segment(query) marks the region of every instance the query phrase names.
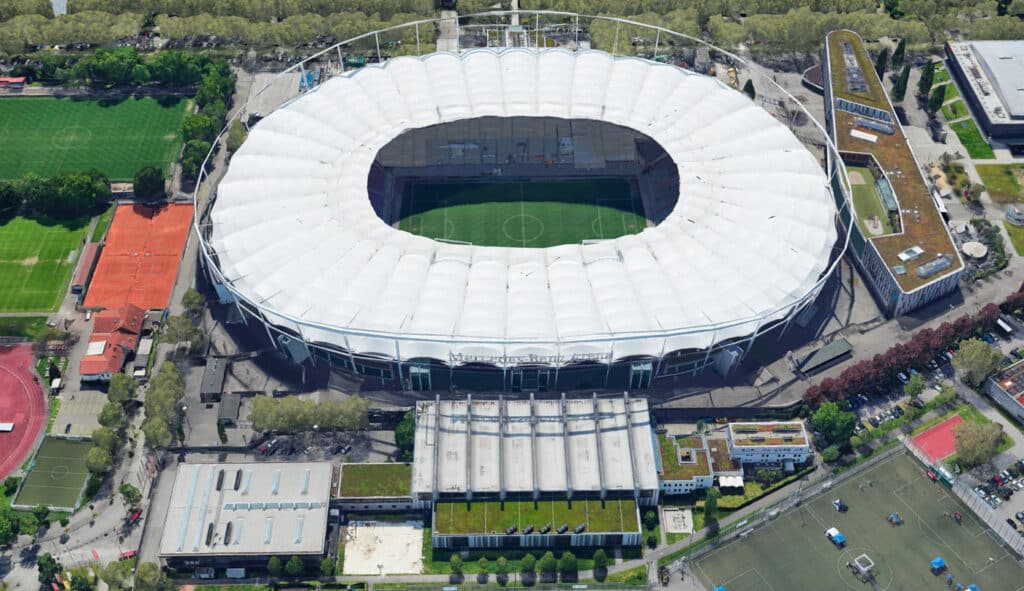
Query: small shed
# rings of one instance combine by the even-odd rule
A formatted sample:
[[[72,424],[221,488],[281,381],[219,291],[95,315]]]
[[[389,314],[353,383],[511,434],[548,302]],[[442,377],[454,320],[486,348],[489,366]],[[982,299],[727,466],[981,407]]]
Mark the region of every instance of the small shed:
[[[200,391],[200,398],[201,402],[220,402],[226,375],[228,360],[224,358],[214,357],[208,359],[207,363],[204,369]]]
[[[222,396],[218,413],[218,420],[225,426],[235,426],[238,422],[241,397],[238,393],[227,393]]]

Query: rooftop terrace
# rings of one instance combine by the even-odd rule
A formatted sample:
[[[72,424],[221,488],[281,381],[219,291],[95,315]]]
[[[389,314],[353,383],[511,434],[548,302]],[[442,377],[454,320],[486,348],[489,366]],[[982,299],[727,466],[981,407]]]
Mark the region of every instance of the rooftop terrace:
[[[690,480],[698,476],[704,476],[711,475],[710,462],[706,446],[701,436],[682,437],[673,437],[659,432],[658,440],[662,469],[661,479],[667,481],[681,481]]]
[[[546,525],[551,525],[551,535],[563,524],[567,525],[571,533],[579,524],[586,524],[585,532],[639,532],[638,512],[636,502],[632,500],[582,500],[568,501],[543,500],[539,501],[472,502],[443,502],[435,504],[434,519],[434,532],[443,535],[457,535],[503,533],[513,525],[519,533],[532,524],[537,532]]]
[[[741,446],[786,446],[807,445],[806,433],[802,423],[793,421],[791,422],[742,423],[729,423],[729,431],[734,445]]]
[[[902,232],[869,238],[892,273],[894,266],[904,265],[907,272],[894,275],[901,290],[908,292],[962,269],[962,263],[944,222],[935,205],[920,169],[860,37],[851,31],[835,31],[826,36],[833,100],[845,99],[884,112],[893,123],[894,131],[891,135],[856,125],[860,115],[834,108],[835,140],[840,152],[871,153],[878,162],[893,188],[901,210]],[[915,271],[921,265],[934,259],[941,254],[952,255],[953,263],[950,267],[926,278],[920,277]],[[847,80],[848,69],[844,60],[844,43],[851,47],[863,80]],[[925,252],[908,264],[900,260],[897,255],[912,246],[920,246]],[[858,136],[850,134],[856,130]]]

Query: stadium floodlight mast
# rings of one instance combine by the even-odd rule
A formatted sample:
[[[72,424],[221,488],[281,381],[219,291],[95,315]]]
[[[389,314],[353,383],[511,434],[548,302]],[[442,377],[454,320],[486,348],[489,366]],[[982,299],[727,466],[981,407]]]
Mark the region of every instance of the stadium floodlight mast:
[[[816,135],[814,141],[825,146],[826,172],[839,177],[832,178],[831,189],[838,192],[834,217],[842,231],[826,267],[814,284],[809,286],[800,299],[743,317],[687,326],[653,335],[648,332],[630,332],[574,338],[560,338],[555,347],[581,342],[609,344],[614,352],[616,343],[672,336],[706,334],[712,337],[701,368],[708,366],[712,351],[724,340],[719,336],[746,330],[746,352],[757,336],[778,326],[778,321],[764,322],[767,317],[784,319],[781,335],[787,330],[791,321],[813,301],[838,266],[851,240],[852,225],[840,222],[851,206],[849,181],[835,145],[826,130],[792,94],[759,69],[749,68],[745,73],[758,80],[762,94],[769,93],[778,97],[777,102],[787,113],[803,112]],[[340,42],[314,54],[280,73],[252,95],[245,106],[237,111],[219,135],[201,169],[192,198],[197,212],[193,223],[200,246],[201,260],[208,274],[229,292],[244,321],[250,321],[241,303],[259,315],[276,319],[297,331],[307,353],[311,353],[306,331],[325,331],[343,335],[346,346],[350,339],[381,339],[394,342],[394,354],[402,368],[399,343],[438,343],[437,335],[405,332],[400,334],[362,327],[340,329],[336,326],[291,315],[260,301],[244,298],[220,271],[217,253],[210,243],[213,226],[208,216],[210,201],[216,195],[212,189],[202,190],[209,177],[205,167],[233,120],[250,111],[267,90],[292,73],[306,71],[306,65],[325,56],[337,55],[341,60],[343,47],[347,51],[356,44],[370,42],[378,52],[381,36],[415,30],[417,34],[417,54],[421,53],[419,31],[421,26],[435,26],[447,18],[424,19],[365,33]],[[540,36],[541,17],[547,26],[555,19],[562,19],[572,28],[577,48],[581,29],[592,30],[595,23],[614,24],[616,40],[610,54],[617,55],[619,28],[626,27],[654,33],[655,47],[677,45],[681,42],[708,48],[735,61],[740,66],[749,66],[747,61],[731,52],[712,45],[701,39],[660,27],[622,18],[584,15],[560,11],[505,11],[500,10],[460,16],[464,23],[472,23],[474,17],[486,21],[491,28],[497,20],[533,16],[522,21],[525,25],[532,20],[537,28],[536,39]],[[475,337],[464,341],[476,345],[515,344],[529,347],[539,341],[529,339],[496,341]],[[776,117],[793,130],[794,116]],[[264,328],[272,342],[276,342],[274,334],[264,321]],[[447,336],[445,343],[457,343],[461,337]],[[472,24],[460,24],[455,31],[470,28]],[[354,360],[352,347],[345,346],[349,356]],[[588,20],[589,26],[581,26],[580,19]],[[456,38],[456,54],[461,50]]]

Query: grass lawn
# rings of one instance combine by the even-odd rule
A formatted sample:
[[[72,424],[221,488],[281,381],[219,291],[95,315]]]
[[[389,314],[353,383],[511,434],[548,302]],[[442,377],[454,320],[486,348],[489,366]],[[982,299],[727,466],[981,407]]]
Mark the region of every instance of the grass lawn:
[[[112,220],[116,205],[112,205],[98,217],[92,234],[90,240],[92,242],[99,242],[103,240]]]
[[[411,464],[344,464],[342,468],[341,491],[341,497],[389,497],[410,495],[411,489]]]
[[[622,179],[574,179],[570,180],[475,182],[417,182],[406,185],[398,228],[417,235],[471,243],[478,246],[531,247],[543,248],[563,244],[578,244],[585,239],[608,239],[639,232],[647,226],[640,200],[628,182]]]
[[[945,85],[944,92],[944,102],[947,102],[953,99],[961,97],[955,84],[951,82]]]
[[[32,506],[43,504],[51,507],[72,508],[76,506],[89,474],[85,467],[85,457],[91,446],[91,442],[50,438],[46,438],[33,460],[34,466],[26,478],[15,501],[19,505]]]
[[[34,316],[30,317],[8,317],[0,318],[0,336],[24,337],[30,340],[37,340],[47,329],[47,317],[43,316]]]
[[[1024,165],[977,164],[976,168],[990,196],[994,202],[1002,204],[1024,201],[1024,189],[1021,184],[1021,179],[1024,179]]]
[[[820,495],[806,500],[800,507],[784,513],[747,536],[715,550],[694,561],[691,569],[709,589],[721,584],[731,591],[762,591],[766,589],[859,589],[863,587],[844,565],[863,552],[875,562],[876,579],[886,588],[904,591],[926,591],[943,585],[928,569],[927,563],[936,556],[943,556],[956,580],[978,584],[978,588],[1006,589],[1006,581],[1020,581],[1020,569],[1011,555],[986,533],[987,527],[947,489],[928,480],[922,465],[905,453],[878,463]],[[823,530],[836,526],[847,538],[846,546],[838,549],[824,538]],[[849,499],[850,512],[839,514],[830,506],[834,498]],[[896,528],[885,522],[884,515],[897,511],[906,523]],[[956,510],[965,514],[961,525],[943,516]]]
[[[49,410],[48,408],[49,415],[46,430],[46,434],[50,433],[57,417],[61,406],[61,399],[58,397],[54,397],[49,400]]]
[[[0,312],[45,312],[57,309],[62,301],[77,257],[77,252],[85,238],[89,221],[88,217],[71,221],[57,222],[43,218],[37,219],[16,217],[0,222]]]
[[[950,80],[950,74],[944,68],[940,69],[937,66],[933,77],[933,85],[942,83]]]
[[[1003,224],[1009,236],[1017,255],[1024,256],[1024,227],[1018,227],[1010,224],[1003,219]]]
[[[970,157],[978,159],[990,159],[995,157],[994,153],[989,144],[985,141],[973,120],[969,119],[960,122],[949,124],[967,150]]]
[[[971,115],[965,103],[960,99],[942,107],[942,111],[943,115],[948,122],[958,118]]]
[[[618,583],[627,586],[639,586],[646,585],[648,581],[648,570],[646,565],[636,567],[616,573],[608,574],[603,583]]]
[[[68,98],[33,98],[17,97],[0,99],[0,179],[18,178],[29,172],[50,176],[60,171],[98,169],[114,180],[130,180],[139,168],[157,164],[167,170],[181,147],[180,127],[191,101],[180,97],[108,99],[99,100]]]
[[[857,216],[857,221],[864,236],[871,236],[875,234],[869,231],[867,221],[872,218],[877,219],[881,227],[881,235],[891,234],[893,230],[889,217],[878,191],[875,177],[869,168],[858,166],[847,166],[848,173],[858,173],[865,183],[856,185],[851,179],[851,184],[853,201]]]
[[[586,532],[633,532],[639,530],[636,503],[632,500],[578,500],[570,502],[565,501],[544,500],[536,502],[531,501],[477,502],[468,504],[464,502],[436,503],[434,514],[434,530],[441,534],[465,534],[495,531],[502,532],[511,526],[515,526],[521,531],[532,524],[537,531],[549,523],[552,528],[551,535],[564,523],[571,531],[581,524],[586,524]]]

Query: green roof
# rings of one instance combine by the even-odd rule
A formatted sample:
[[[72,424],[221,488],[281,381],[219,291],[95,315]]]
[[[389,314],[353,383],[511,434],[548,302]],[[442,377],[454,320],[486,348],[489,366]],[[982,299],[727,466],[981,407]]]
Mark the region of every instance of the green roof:
[[[342,464],[341,491],[341,497],[388,497],[409,496],[411,492],[412,469],[410,464],[385,463],[387,464]]]
[[[704,442],[699,436],[685,437],[672,437],[659,432],[658,439],[662,470],[661,479],[667,481],[673,481],[690,480],[697,476],[712,475]],[[695,450],[690,453],[690,458],[693,462],[680,462],[677,452],[677,445],[679,450]]]
[[[537,502],[527,501],[446,502],[436,503],[434,513],[434,532],[443,535],[460,535],[494,533],[503,534],[507,528],[514,525],[521,532],[531,524],[537,530],[550,523],[553,532],[562,524],[568,525],[570,531],[582,523],[587,523],[586,532],[639,532],[636,501],[632,500],[576,500],[572,501],[542,500]]]

